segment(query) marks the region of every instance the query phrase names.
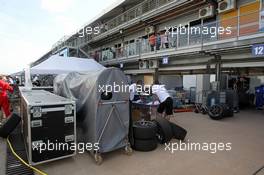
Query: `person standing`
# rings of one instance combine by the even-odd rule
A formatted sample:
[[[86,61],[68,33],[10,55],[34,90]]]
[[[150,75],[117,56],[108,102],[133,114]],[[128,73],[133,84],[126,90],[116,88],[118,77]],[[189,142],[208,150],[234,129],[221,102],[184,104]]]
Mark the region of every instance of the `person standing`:
[[[161,37],[159,33],[158,33],[156,37],[156,50],[160,50],[161,44]]]
[[[136,83],[133,83],[129,86],[130,98],[131,103],[134,99],[136,93],[137,85]]]
[[[233,107],[234,113],[238,113],[239,111],[239,85],[240,87],[239,83],[240,84],[238,79],[236,79],[233,85],[234,95],[234,100],[233,104],[234,106]]]
[[[112,58],[110,59],[115,59],[116,57],[116,50],[115,46],[112,46],[110,49],[110,50],[112,54]]]
[[[13,93],[13,89],[8,83],[4,81],[4,77],[2,76],[0,76],[0,106],[3,111],[5,115],[5,118],[8,118],[11,114],[9,101],[7,93],[8,90],[11,93]]]
[[[35,86],[39,86],[37,87],[41,86],[41,84],[38,76],[37,74],[33,79],[33,83],[31,83]]]
[[[166,32],[165,32],[161,35],[161,39],[162,47],[164,49],[170,48],[169,47],[168,37]]]
[[[155,34],[152,34],[149,38],[149,42],[151,49],[151,51],[154,51],[154,49],[156,42],[156,38]]]
[[[165,87],[165,85],[160,85],[158,81],[156,81],[152,87],[152,94],[156,95],[157,96],[160,103],[158,107],[157,112],[163,116],[165,118],[169,120],[170,120],[170,116],[174,115],[173,114],[173,100],[169,94]],[[165,110],[165,114],[164,112]]]

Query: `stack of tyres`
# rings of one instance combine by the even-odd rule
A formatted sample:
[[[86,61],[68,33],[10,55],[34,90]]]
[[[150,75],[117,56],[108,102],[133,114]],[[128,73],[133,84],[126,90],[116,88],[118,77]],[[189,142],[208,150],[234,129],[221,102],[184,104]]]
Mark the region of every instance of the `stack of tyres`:
[[[155,123],[151,121],[136,121],[138,122],[134,122],[133,127],[134,142],[132,145],[133,149],[138,151],[142,151],[145,152],[154,150],[157,148],[157,144],[156,135],[157,127]]]
[[[145,151],[143,152],[150,151],[156,149],[158,141],[161,144],[167,143],[173,138],[180,140],[184,140],[187,134],[187,131],[183,128],[161,117],[157,117],[154,121],[140,121],[134,122],[133,127],[133,129],[134,143],[131,143],[134,150],[141,151]]]

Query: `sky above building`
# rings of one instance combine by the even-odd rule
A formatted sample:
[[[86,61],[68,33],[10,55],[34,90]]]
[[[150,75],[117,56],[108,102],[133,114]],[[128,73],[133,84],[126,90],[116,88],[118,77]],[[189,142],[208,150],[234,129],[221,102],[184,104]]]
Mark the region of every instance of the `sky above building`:
[[[18,0],[0,0],[0,57],[1,61],[0,66],[0,74],[8,74],[20,71],[31,63],[39,58],[51,49],[52,45],[54,44],[65,35],[69,35],[75,32],[85,24],[93,19],[114,3],[118,2],[118,0],[98,0],[94,1],[90,0],[28,0],[24,1]]]

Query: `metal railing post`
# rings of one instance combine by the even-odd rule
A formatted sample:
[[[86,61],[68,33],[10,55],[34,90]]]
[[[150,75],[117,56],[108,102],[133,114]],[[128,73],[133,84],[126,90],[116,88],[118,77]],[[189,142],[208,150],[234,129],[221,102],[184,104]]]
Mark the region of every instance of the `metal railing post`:
[[[188,23],[187,31],[188,29],[187,34],[187,46],[191,45],[190,44],[190,25]]]
[[[238,10],[237,23],[237,40],[240,35],[240,14]]]
[[[203,33],[201,31],[201,50],[203,50],[203,43],[204,45],[203,41],[204,43],[203,38]],[[203,21],[202,19],[201,24],[201,28],[202,30],[204,26]]]
[[[177,50],[179,46],[179,27],[175,28],[177,29],[177,33],[176,44],[175,50]]]

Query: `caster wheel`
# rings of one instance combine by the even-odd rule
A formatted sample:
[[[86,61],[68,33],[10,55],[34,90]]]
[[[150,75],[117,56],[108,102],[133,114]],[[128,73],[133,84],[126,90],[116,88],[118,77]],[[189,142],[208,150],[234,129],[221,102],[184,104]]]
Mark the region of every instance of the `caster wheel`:
[[[130,146],[126,146],[125,149],[125,154],[130,156],[131,154],[132,156],[133,151],[131,147]]]
[[[103,159],[101,155],[97,153],[95,155],[94,153],[94,158],[97,165],[101,165],[103,161]]]

